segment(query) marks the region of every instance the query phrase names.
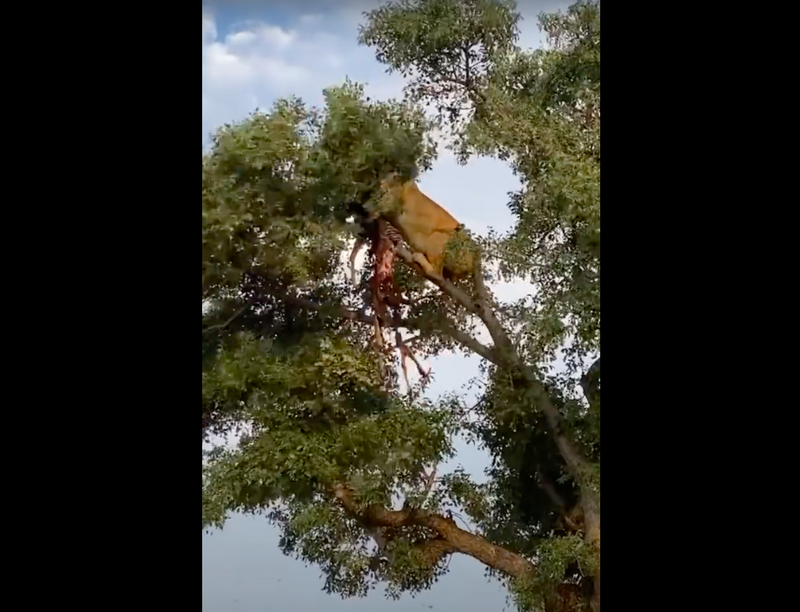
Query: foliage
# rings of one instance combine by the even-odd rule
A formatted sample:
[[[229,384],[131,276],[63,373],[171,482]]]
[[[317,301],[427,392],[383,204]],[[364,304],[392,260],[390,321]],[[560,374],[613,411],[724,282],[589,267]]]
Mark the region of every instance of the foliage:
[[[558,596],[559,588],[564,586],[564,576],[570,574],[576,567],[581,575],[592,575],[596,568],[596,558],[591,548],[583,539],[574,535],[550,537],[539,546],[537,552],[537,574],[511,580],[509,586],[510,595],[519,609],[526,610],[534,609]]]
[[[577,370],[585,356],[599,350],[599,288],[600,50],[599,2],[577,3],[565,14],[542,15],[541,24],[549,36],[550,48],[528,51],[515,47],[517,15],[512,2],[441,0],[434,2],[405,0],[373,10],[367,25],[361,29],[361,42],[376,46],[376,59],[412,78],[406,89],[411,98],[432,104],[448,98],[460,101],[449,106],[465,113],[439,117],[456,128],[457,150],[463,161],[471,154],[494,155],[509,162],[524,186],[508,203],[517,220],[515,230],[492,248],[506,278],[530,279],[538,288],[536,309],[528,308],[516,320],[525,319],[525,341],[520,348],[532,362],[551,354],[571,340],[568,356],[573,370]],[[427,34],[420,22],[434,24],[432,33]],[[420,36],[430,36],[430,45],[419,44]],[[452,22],[466,24],[460,28],[443,26]],[[440,14],[449,14],[447,22],[437,21]],[[469,26],[478,19],[482,27]]]
[[[518,35],[516,28],[519,18],[513,2],[502,0],[432,0],[426,1],[402,0],[387,4],[371,12],[367,24],[360,29],[359,42],[376,48],[376,58],[387,66],[389,72],[398,71],[405,77],[415,77],[406,89],[410,97],[433,105],[440,114],[455,122],[469,93],[468,89],[479,86],[485,81],[488,69],[498,54],[511,49]]]
[[[203,160],[203,437],[215,449],[204,454],[203,526],[221,526],[230,511],[263,512],[283,531],[282,550],[319,565],[326,574],[326,589],[344,596],[362,595],[377,582],[387,583],[390,596],[427,588],[447,569],[436,531],[410,520],[376,530],[370,508],[405,505],[432,513],[461,512],[485,539],[534,563],[537,573],[516,577],[508,584],[520,609],[538,608],[563,586],[586,585],[599,568],[594,548],[581,537],[572,512],[600,487],[599,362],[590,369],[600,350],[600,157],[599,2],[577,2],[564,14],[542,15],[540,22],[550,38],[546,49],[523,50],[516,46],[518,13],[508,0],[399,0],[368,13],[359,40],[375,50],[378,61],[409,78],[406,101],[372,101],[352,82],[325,91],[325,108],[310,108],[297,98],[278,101],[271,110],[220,128]],[[365,217],[381,211],[379,181],[390,170],[411,178],[428,169],[436,154],[433,127],[446,128],[459,158],[490,154],[508,162],[523,184],[508,204],[517,221],[510,233],[479,239],[484,266],[504,278],[528,280],[536,286],[536,296],[503,305],[492,297],[489,304],[511,337],[519,363],[483,362],[480,400],[469,410],[455,395],[434,402],[402,393],[398,379],[381,381],[382,356],[371,345],[370,311],[363,309],[366,277],[351,285],[340,263]],[[434,289],[409,267],[398,265],[396,282],[413,304],[403,306],[399,316],[421,336],[415,351],[434,356],[444,349],[469,350],[462,337],[474,334],[476,321],[467,308]],[[440,475],[433,490],[420,477],[421,468],[436,465],[453,454],[452,438],[460,432],[481,445],[493,456],[487,482],[478,485],[462,470]],[[584,463],[579,471],[565,461],[561,437],[576,447]],[[334,495],[347,487],[361,512],[348,511]],[[559,411],[561,422],[556,431],[541,406],[545,400]],[[238,432],[236,445],[221,445],[221,437]],[[557,373],[550,367],[559,355],[568,367]],[[434,106],[434,120],[421,111],[424,104]],[[532,386],[521,367],[542,383]]]

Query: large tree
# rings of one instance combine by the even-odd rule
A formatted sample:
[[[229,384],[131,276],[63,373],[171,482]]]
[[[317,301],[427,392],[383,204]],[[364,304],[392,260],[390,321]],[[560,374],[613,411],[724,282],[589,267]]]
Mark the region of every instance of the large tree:
[[[354,83],[325,91],[325,108],[310,108],[298,99],[280,100],[272,110],[220,129],[203,161],[203,435],[206,444],[236,430],[237,444],[203,451],[203,526],[221,526],[230,511],[262,512],[282,529],[281,549],[323,567],[327,589],[345,596],[361,595],[381,581],[392,595],[428,588],[445,569],[449,555],[472,555],[507,585],[521,610],[600,610],[600,221],[600,1],[578,2],[566,12],[540,16],[549,42],[543,50],[525,51],[516,46],[518,15],[508,0],[399,0],[367,13],[359,41],[375,49],[377,60],[408,78],[405,101],[371,102]],[[383,322],[415,337],[414,352],[432,356],[449,349],[481,356],[483,380],[477,403],[468,407],[455,395],[431,401],[386,374],[385,362],[395,357],[375,346],[374,313],[364,295],[370,268],[353,284],[339,263],[364,223],[363,212],[379,208],[381,177],[390,171],[413,177],[429,168],[437,149],[430,135],[434,126],[442,129],[462,160],[478,154],[507,160],[523,185],[507,202],[517,222],[509,233],[473,239],[470,247],[480,253],[481,271],[473,278],[453,283],[410,266],[412,254],[401,245],[394,280],[407,301]],[[453,453],[453,437],[467,434],[492,455],[487,482],[477,484],[464,472],[440,473],[434,468]],[[535,294],[513,303],[499,303],[489,287],[498,278],[532,282]],[[453,521],[454,509],[468,516],[470,529]],[[479,328],[486,328],[492,341],[480,341]],[[559,355],[563,368],[551,368]]]

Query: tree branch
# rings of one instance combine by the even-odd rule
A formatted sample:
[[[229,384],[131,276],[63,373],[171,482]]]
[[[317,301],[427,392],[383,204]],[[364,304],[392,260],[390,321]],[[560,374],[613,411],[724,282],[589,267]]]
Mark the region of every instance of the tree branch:
[[[319,312],[330,311],[333,316],[342,319],[362,322],[370,325],[374,325],[374,317],[365,313],[329,304],[322,304],[309,299],[296,296],[284,295],[277,295],[279,300]],[[441,321],[441,331],[450,337],[465,348],[475,352],[489,361],[495,363],[499,362],[498,357],[493,350],[466,333],[458,329],[449,321]],[[389,316],[385,322],[390,327],[396,328],[403,327],[410,330],[423,331],[436,331],[429,327],[414,320],[398,319]]]
[[[201,333],[206,334],[215,330],[225,328],[244,312],[248,307],[250,305],[246,305],[236,311],[231,317],[222,323],[211,325],[203,329]]]
[[[581,378],[580,383],[586,398],[592,408],[599,408],[600,398],[599,390],[600,374],[600,356],[596,361],[591,365],[587,371]]]
[[[477,260],[474,278],[479,298],[475,301],[462,290],[436,273],[430,274],[415,263],[412,253],[402,246],[398,246],[395,251],[401,258],[471,313],[479,317],[486,326],[493,340],[496,356],[509,366],[518,370],[524,377],[535,402],[544,414],[557,446],[571,474],[581,483],[587,462],[577,448],[564,434],[561,428],[561,414],[551,400],[547,391],[532,369],[520,357],[502,325],[489,305],[489,299],[479,262]]]
[[[316,302],[310,299],[286,294],[272,294],[280,301],[324,314],[328,311],[332,317],[346,320],[357,321],[372,325],[375,321],[374,317],[360,311],[354,311],[342,306],[332,305],[334,304]]]
[[[484,322],[494,341],[494,348],[488,348],[453,326],[444,331],[452,338],[495,364],[516,369],[523,375],[532,400],[545,416],[557,446],[571,474],[576,478],[581,490],[581,503],[584,513],[585,539],[599,548],[600,540],[600,518],[599,495],[584,478],[590,464],[561,430],[561,414],[552,402],[544,386],[538,379],[534,370],[521,359],[510,339],[489,305],[489,296],[484,284],[482,272],[478,268],[475,279],[478,296],[477,301],[438,274],[429,274],[414,265],[413,255],[402,246],[398,246],[396,253],[446,294]],[[373,505],[363,508],[352,498],[350,490],[341,485],[333,492],[346,510],[368,527],[385,527],[409,525],[425,526],[439,535],[423,543],[419,548],[428,562],[434,562],[444,555],[459,552],[472,556],[486,565],[511,576],[520,576],[535,569],[527,559],[494,544],[481,537],[459,529],[451,519],[417,509],[392,510],[379,505]],[[363,312],[356,312],[343,307],[317,303],[306,298],[284,295],[277,298],[299,306],[323,312],[327,311],[339,318],[373,324],[375,319]],[[392,327],[401,326],[422,331],[426,325],[392,318],[384,323]],[[599,572],[595,579],[594,609],[599,611]]]
[[[494,349],[483,344],[469,334],[458,329],[448,320],[438,321],[438,325],[442,332],[454,340],[459,344],[484,358],[488,361],[497,365],[502,363],[498,355]],[[422,330],[425,325],[411,322],[417,330]]]
[[[538,482],[539,486],[546,494],[551,501],[562,513],[566,512],[566,503],[556,489],[552,482],[539,467],[537,470]]]
[[[483,276],[480,267],[476,263],[476,272],[474,276],[480,300],[475,301],[464,291],[438,274],[430,274],[414,265],[415,261],[411,252],[400,244],[396,248],[396,252],[400,257],[448,295],[472,314],[478,316],[486,326],[494,342],[496,350],[502,351],[510,349],[514,356],[516,355],[513,346],[496,316],[489,306],[489,297],[483,280]],[[499,355],[494,355],[492,362],[497,364]],[[513,355],[505,355],[510,358]]]
[[[358,520],[368,528],[414,526],[423,526],[436,533],[437,537],[428,540],[421,545],[421,550],[427,561],[435,562],[445,555],[457,552],[471,556],[484,564],[512,577],[520,577],[535,571],[535,566],[522,556],[507,550],[490,542],[484,538],[459,528],[452,519],[419,509],[407,508],[400,510],[393,510],[379,504],[362,505],[356,501],[353,491],[346,485],[340,484],[333,487],[334,495],[346,512]]]
[[[426,278],[457,302],[463,306],[466,310],[482,319],[480,306],[465,292],[439,274],[430,274],[417,265],[411,252],[402,245],[397,245],[395,251],[408,265],[417,270]]]
[[[436,480],[437,471],[437,467],[435,464],[432,468],[430,473],[426,472],[423,469],[421,476],[425,485],[425,495],[424,499],[426,500],[429,498]]]

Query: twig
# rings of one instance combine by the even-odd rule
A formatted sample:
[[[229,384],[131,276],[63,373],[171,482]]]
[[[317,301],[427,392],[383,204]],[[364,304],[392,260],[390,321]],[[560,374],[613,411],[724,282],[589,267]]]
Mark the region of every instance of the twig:
[[[236,312],[233,316],[223,323],[213,325],[208,327],[203,330],[203,335],[217,329],[221,329],[226,327],[245,311],[249,306],[249,304],[243,307]]]

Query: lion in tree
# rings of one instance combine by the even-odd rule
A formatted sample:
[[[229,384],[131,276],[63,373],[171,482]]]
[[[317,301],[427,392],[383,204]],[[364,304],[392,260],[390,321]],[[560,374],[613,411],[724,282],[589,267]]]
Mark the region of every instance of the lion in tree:
[[[448,250],[448,246],[464,227],[446,210],[422,192],[413,180],[404,180],[396,173],[390,173],[380,181],[379,212],[362,216],[362,230],[350,255],[351,278],[355,281],[355,258],[365,245],[370,243],[374,264],[370,285],[375,317],[375,336],[378,347],[383,348],[382,330],[389,317],[389,309],[396,311],[407,301],[400,294],[394,282],[394,263],[396,247],[404,240],[411,248],[414,262],[426,276],[454,280],[467,277],[474,273],[475,255],[470,249],[460,249],[455,256]],[[402,372],[409,387],[405,362],[408,357],[413,360],[421,376],[425,379],[429,373],[424,371],[397,329],[395,333],[396,347],[400,352]]]

